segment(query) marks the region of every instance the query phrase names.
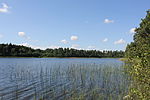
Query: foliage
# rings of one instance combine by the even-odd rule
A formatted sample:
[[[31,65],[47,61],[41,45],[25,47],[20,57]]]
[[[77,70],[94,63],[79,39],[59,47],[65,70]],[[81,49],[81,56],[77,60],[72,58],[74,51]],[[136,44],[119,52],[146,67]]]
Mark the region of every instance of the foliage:
[[[90,50],[80,50],[69,48],[64,48],[52,49],[48,49],[44,50],[36,49],[36,50],[29,47],[22,46],[18,45],[12,45],[11,43],[9,44],[0,44],[0,56],[7,57],[5,56],[20,57],[122,57],[124,56],[124,52],[122,51],[106,51]]]
[[[35,50],[29,47],[22,46],[16,45],[12,45],[11,43],[9,44],[0,44],[0,56],[5,56],[3,57],[7,56],[20,57],[39,57],[40,55],[41,50]]]
[[[143,19],[138,28],[136,28],[134,38],[134,42],[133,42],[127,46],[125,53],[126,56],[129,60],[131,64],[128,68],[133,79],[133,83],[131,87],[130,95],[130,99],[137,100],[150,100],[150,9],[147,13],[146,17]],[[138,62],[137,60],[138,58]]]

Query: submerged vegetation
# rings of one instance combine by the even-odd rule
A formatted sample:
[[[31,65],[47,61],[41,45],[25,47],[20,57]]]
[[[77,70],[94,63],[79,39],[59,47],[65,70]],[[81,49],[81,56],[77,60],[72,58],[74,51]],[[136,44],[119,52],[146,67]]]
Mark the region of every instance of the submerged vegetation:
[[[138,28],[136,28],[134,36],[134,42],[130,43],[127,47],[125,53],[125,54],[128,59],[129,63],[127,65],[128,72],[129,72],[131,76],[133,81],[131,85],[131,89],[129,95],[130,95],[129,99],[136,100],[150,100],[150,10],[148,10],[147,13],[146,17],[143,19]]]
[[[10,43],[11,44],[0,44],[0,56],[5,57],[9,56],[9,57],[13,56],[11,57],[100,57],[98,58],[103,57],[112,57],[119,58],[124,56],[124,51],[106,51],[90,50],[79,50],[70,48],[66,48],[50,49],[43,50],[37,49],[35,49],[28,47],[18,45],[14,45]]]
[[[29,100],[119,100],[123,99],[124,96],[128,94],[128,85],[130,84],[130,80],[129,77],[122,71],[124,70],[122,66],[116,64],[109,66],[111,65],[103,65],[97,64],[91,63],[93,64],[72,64],[68,66],[62,67],[58,64],[54,67],[42,67],[41,65],[40,71],[38,68],[36,71],[31,69],[30,66],[28,69],[14,67],[14,69],[12,65],[12,70],[10,75],[9,77],[11,81],[10,86],[6,87],[0,89],[0,96],[1,100],[22,100],[20,99]]]

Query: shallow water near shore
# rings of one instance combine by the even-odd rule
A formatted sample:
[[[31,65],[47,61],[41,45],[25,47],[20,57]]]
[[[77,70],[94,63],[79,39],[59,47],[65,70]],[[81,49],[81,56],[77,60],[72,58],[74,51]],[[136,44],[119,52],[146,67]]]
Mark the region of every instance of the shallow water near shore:
[[[111,99],[116,100],[120,100],[127,94],[128,88],[129,82],[130,84],[129,78],[124,72],[123,65],[125,64],[117,59],[119,58],[0,58],[0,100],[40,100],[38,99],[47,100],[64,100],[81,99],[92,100],[90,99],[98,100],[102,99],[107,100]]]

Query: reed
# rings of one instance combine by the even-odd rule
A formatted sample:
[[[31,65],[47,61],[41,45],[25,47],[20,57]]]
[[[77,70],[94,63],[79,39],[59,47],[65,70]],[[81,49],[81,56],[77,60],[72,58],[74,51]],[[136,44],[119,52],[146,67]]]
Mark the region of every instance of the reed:
[[[30,69],[14,69],[16,70],[11,73],[10,79],[12,83],[16,83],[16,85],[15,84],[11,86],[6,89],[1,89],[0,92],[0,96],[1,100],[8,100],[14,96],[13,94],[15,94],[15,99],[19,100],[23,98],[25,99],[38,100],[86,100],[84,99],[93,100],[102,100],[100,99],[118,100],[123,99],[123,97],[127,95],[128,89],[128,85],[130,84],[130,80],[128,76],[124,71],[123,67],[121,66],[116,66],[92,64],[74,64],[65,67],[61,67],[60,65],[53,67],[46,67],[46,68],[41,66],[40,71],[36,72],[36,71],[29,68]],[[17,88],[13,88],[15,85],[16,87]]]

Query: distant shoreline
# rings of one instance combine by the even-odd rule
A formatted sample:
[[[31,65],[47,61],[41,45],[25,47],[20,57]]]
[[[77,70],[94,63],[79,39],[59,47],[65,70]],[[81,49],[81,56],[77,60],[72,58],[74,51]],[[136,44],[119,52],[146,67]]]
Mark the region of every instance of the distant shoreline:
[[[16,57],[8,56],[6,57],[0,56],[0,58],[119,58],[117,57]],[[118,57],[120,58],[118,59],[124,59],[122,58]]]
[[[11,43],[9,44],[0,44],[0,56],[4,58],[4,57],[7,58],[117,58],[124,57],[124,54],[125,52],[121,50],[120,51],[116,50],[115,51],[109,50],[111,51],[107,50],[106,51],[94,50],[81,50],[70,48],[60,48],[52,49],[48,48],[44,50],[31,48],[31,47],[24,46],[12,44]]]
[[[126,58],[120,58],[119,61],[122,61],[125,62],[129,60]]]

